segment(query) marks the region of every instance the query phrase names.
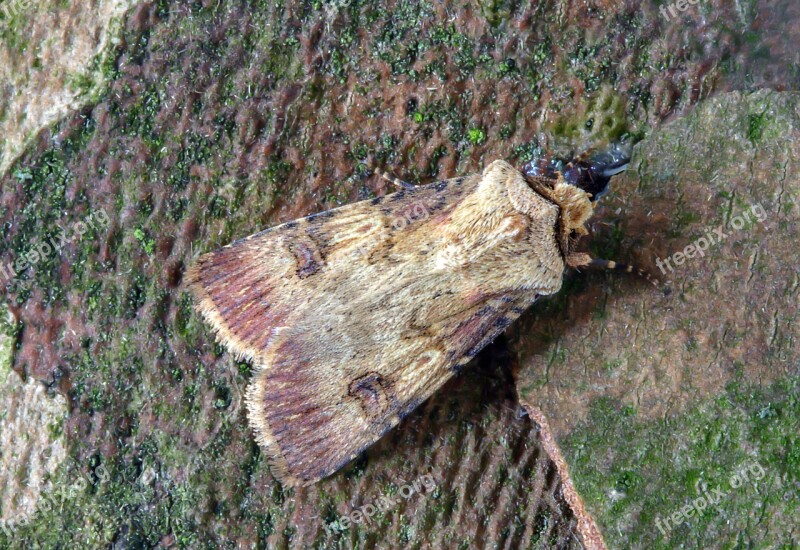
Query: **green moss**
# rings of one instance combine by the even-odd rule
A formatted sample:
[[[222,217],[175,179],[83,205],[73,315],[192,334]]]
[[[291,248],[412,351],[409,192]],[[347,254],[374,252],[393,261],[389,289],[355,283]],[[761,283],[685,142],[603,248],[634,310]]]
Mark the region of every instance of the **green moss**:
[[[468,138],[470,142],[474,145],[479,145],[483,143],[486,139],[486,134],[483,129],[477,128],[473,128],[468,131]]]
[[[741,380],[732,384],[720,395],[676,416],[662,420],[638,420],[634,411],[609,398],[600,398],[593,403],[587,428],[577,428],[565,442],[564,449],[579,491],[602,525],[611,545],[627,544],[655,547],[678,544],[702,547],[714,540],[736,540],[736,531],[742,529],[765,546],[785,543],[747,520],[754,508],[754,500],[769,501],[773,518],[797,517],[800,505],[796,490],[800,476],[794,444],[800,419],[799,378],[793,377],[776,383],[766,390]],[[655,525],[658,519],[664,520],[698,497],[699,483],[724,490],[724,498],[701,514],[664,533]],[[731,487],[731,478],[745,470],[759,472],[756,464],[765,470],[764,476],[738,488]]]
[[[10,2],[4,2],[6,9],[0,9],[0,43],[10,50],[14,50],[20,53],[25,52],[29,46],[30,31],[28,22],[32,19],[36,6],[33,2],[12,1]]]
[[[482,14],[493,27],[497,27],[504,21],[508,20],[511,12],[511,2],[507,0],[482,0],[478,2]]]
[[[136,228],[133,233],[135,238],[140,244],[144,252],[148,255],[152,255],[154,251],[155,244],[155,240],[147,235],[144,229],[140,228]]]
[[[623,97],[617,94],[609,87],[603,87],[597,95],[592,97],[591,101],[586,104],[584,113],[577,109],[571,114],[566,113],[554,121],[551,130],[552,134],[560,141],[581,148],[596,144],[618,141],[623,135],[631,131],[631,123],[626,112],[627,102]]]
[[[759,114],[752,114],[748,115],[747,137],[754,145],[760,142],[764,134],[764,129],[770,120],[770,115],[765,111]]]

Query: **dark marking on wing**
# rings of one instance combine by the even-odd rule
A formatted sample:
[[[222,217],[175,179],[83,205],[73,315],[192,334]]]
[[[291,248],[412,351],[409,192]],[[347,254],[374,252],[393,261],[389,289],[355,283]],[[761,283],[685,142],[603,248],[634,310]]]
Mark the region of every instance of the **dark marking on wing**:
[[[389,408],[390,403],[389,388],[390,384],[386,378],[375,372],[371,372],[352,381],[348,388],[348,395],[357,399],[366,416],[372,420],[382,419]]]
[[[321,259],[312,246],[305,242],[301,241],[290,242],[288,246],[297,263],[297,268],[296,273],[299,278],[304,279],[312,275],[321,269]]]
[[[463,353],[459,354],[452,350],[448,352],[448,361],[456,361],[450,368],[451,372],[458,375],[466,364],[516,320],[527,308],[530,303],[523,298],[506,295],[495,297],[492,304],[488,304],[482,307],[468,319],[460,323],[451,334],[451,341],[460,342]]]
[[[327,210],[322,212],[321,212],[310,215],[305,218],[307,220],[328,219],[334,217],[336,214],[334,210]]]
[[[501,318],[496,319],[494,325],[495,328],[502,330],[508,327],[512,322],[512,320],[506,317],[499,317]]]
[[[471,358],[476,356],[481,350],[484,346],[474,346],[470,348],[469,348],[465,354],[466,356]]]
[[[325,225],[316,223],[309,223],[305,228],[306,239],[315,246],[315,250],[317,253],[317,258],[320,265],[324,264],[326,257],[325,252],[328,248],[328,241],[329,237]]]
[[[435,202],[431,205],[429,207],[432,212],[443,210],[449,206],[450,204],[445,195],[440,195],[436,197]]]

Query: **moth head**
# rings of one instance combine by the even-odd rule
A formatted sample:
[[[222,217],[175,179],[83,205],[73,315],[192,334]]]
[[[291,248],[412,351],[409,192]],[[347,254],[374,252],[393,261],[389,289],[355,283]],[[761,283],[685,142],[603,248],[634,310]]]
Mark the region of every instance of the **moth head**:
[[[559,234],[557,234],[559,245],[567,264],[571,267],[578,267],[586,264],[592,260],[588,255],[575,252],[580,238],[588,234],[585,224],[593,213],[592,195],[586,191],[570,183],[559,173],[550,193],[550,199],[558,205],[560,210]]]
[[[558,234],[556,236],[563,254],[567,257],[574,251],[580,238],[588,234],[585,224],[593,214],[593,203],[591,194],[566,180],[562,173],[556,173],[555,178],[531,177],[526,177],[526,183],[536,192],[558,206],[559,212]]]
[[[555,180],[559,174],[569,183],[587,192],[594,203],[606,193],[611,177],[625,170],[629,163],[631,155],[631,143],[621,142],[602,147],[592,148],[579,155],[568,160],[554,156],[537,156],[529,163],[524,166],[522,170],[526,175],[544,177]]]
[[[561,227],[567,235],[571,235],[575,233],[582,236],[588,233],[584,225],[593,214],[593,205],[591,199],[591,195],[582,189],[566,181],[565,177],[559,177],[553,188],[551,198],[560,208]]]

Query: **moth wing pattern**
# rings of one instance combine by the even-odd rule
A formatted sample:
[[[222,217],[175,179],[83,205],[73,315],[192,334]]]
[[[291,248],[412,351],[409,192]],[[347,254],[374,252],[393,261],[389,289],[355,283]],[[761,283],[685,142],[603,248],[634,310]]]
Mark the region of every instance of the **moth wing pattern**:
[[[503,161],[495,161],[480,174],[447,180],[349,205],[276,226],[201,257],[187,272],[184,281],[197,298],[198,307],[223,344],[238,357],[252,361],[257,370],[247,392],[248,416],[258,441],[271,459],[273,472],[285,485],[310,484],[340,469],[425,400],[525,310],[538,296],[558,291],[565,264],[552,234],[560,209],[529,189],[518,171]]]

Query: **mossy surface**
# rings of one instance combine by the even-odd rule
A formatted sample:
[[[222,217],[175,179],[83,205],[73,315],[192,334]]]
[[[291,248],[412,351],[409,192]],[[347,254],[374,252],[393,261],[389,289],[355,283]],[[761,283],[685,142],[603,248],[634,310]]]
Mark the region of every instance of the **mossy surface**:
[[[542,408],[556,430],[578,488],[613,546],[654,547],[796,547],[800,530],[797,437],[800,421],[797,275],[793,265],[800,222],[799,154],[797,141],[799,94],[763,92],[752,94],[726,94],[704,102],[687,115],[653,132],[635,148],[631,170],[617,179],[598,214],[591,246],[593,255],[634,263],[662,278],[660,291],[636,279],[599,275],[573,278],[557,299],[534,310],[516,326],[515,347],[523,364],[518,378],[523,400]],[[724,493],[697,513],[690,504],[705,496],[704,486]],[[675,254],[712,237],[703,254],[677,261]],[[744,469],[750,474],[748,482],[735,488],[730,481]]]
[[[749,19],[730,27],[731,8],[721,6],[688,48],[675,48],[682,35],[665,43],[657,12],[645,6],[638,11],[617,3],[602,10],[570,4],[456,3],[378,2],[215,2],[153,2],[140,5],[126,19],[120,41],[99,66],[108,83],[91,105],[45,132],[2,179],[2,259],[19,259],[65,230],[71,237],[89,216],[104,211],[110,223],[89,229],[21,273],[8,288],[8,300],[21,322],[14,370],[52,385],[69,399],[71,410],[65,426],[70,455],[57,476],[58,490],[34,518],[0,537],[0,545],[58,547],[144,546],[211,547],[466,547],[470,544],[541,548],[574,544],[574,519],[561,499],[552,466],[537,447],[534,428],[517,414],[502,350],[489,350],[475,372],[462,376],[349,467],[310,489],[286,490],[276,483],[246,424],[241,401],[251,367],[236,362],[217,345],[180,287],[183,270],[197,255],[279,222],[386,192],[386,183],[364,177],[366,162],[384,165],[405,180],[424,181],[478,170],[486,161],[504,157],[520,164],[551,143],[569,148],[643,132],[673,113],[738,82],[741,68],[721,66],[741,47],[735,36],[752,26]],[[335,519],[429,472],[438,481],[436,492],[403,502],[368,525],[355,525],[343,533],[325,531]],[[751,140],[762,142],[770,135],[769,117],[752,121]],[[725,50],[701,47],[720,42],[731,45]]]
[[[800,460],[798,453],[800,426],[800,377],[793,376],[765,388],[744,379],[732,381],[721,394],[680,413],[656,421],[639,419],[635,407],[612,399],[598,399],[591,406],[588,420],[563,441],[564,451],[573,469],[577,487],[602,525],[611,545],[656,548],[688,547],[693,548],[738,548],[743,545],[757,547],[792,548],[797,546],[800,510]],[[689,516],[683,511],[688,505],[693,510]]]
[[[111,42],[118,32],[122,15],[134,0],[89,0],[82,2],[59,0],[9,0],[0,4],[0,143],[0,173],[5,173],[27,144],[31,145],[38,133],[64,116],[73,114],[78,105],[97,101],[107,79],[105,67],[110,58],[114,57]]]

